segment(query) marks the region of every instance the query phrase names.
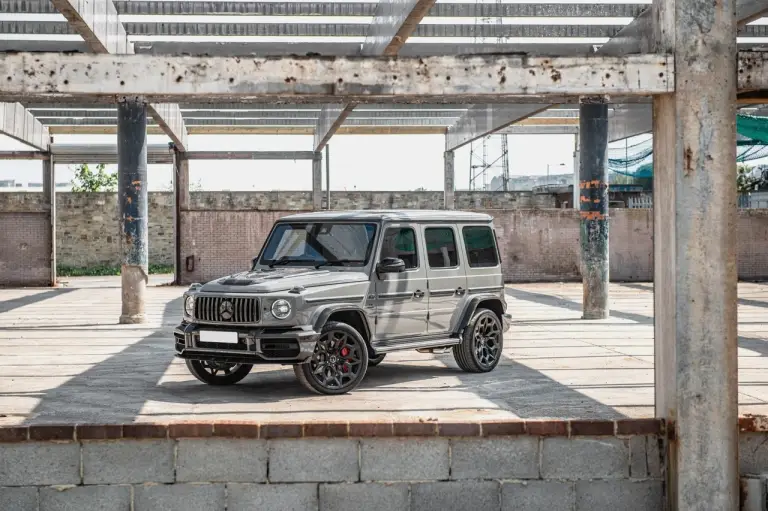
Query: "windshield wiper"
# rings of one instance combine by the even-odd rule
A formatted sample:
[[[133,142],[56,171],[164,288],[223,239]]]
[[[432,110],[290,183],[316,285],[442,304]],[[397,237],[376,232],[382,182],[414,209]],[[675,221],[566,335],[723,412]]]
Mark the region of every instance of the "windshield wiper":
[[[327,266],[340,265],[354,263],[361,263],[364,261],[345,259],[339,259],[337,260],[327,260],[319,263],[315,265],[315,269],[319,269],[320,267]]]
[[[290,263],[314,263],[314,260],[304,259],[291,258],[287,256],[283,256],[275,260],[268,264],[269,267],[272,268],[276,266],[284,265]]]

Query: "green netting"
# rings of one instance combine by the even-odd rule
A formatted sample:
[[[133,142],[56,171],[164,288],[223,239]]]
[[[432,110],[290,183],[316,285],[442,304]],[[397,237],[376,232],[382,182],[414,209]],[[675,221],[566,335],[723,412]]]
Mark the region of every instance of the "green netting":
[[[608,150],[608,169],[613,173],[637,179],[648,179],[653,177],[653,145],[652,138],[644,141],[630,145],[615,145]],[[768,157],[768,117],[759,117],[743,115],[737,115],[737,163]]]

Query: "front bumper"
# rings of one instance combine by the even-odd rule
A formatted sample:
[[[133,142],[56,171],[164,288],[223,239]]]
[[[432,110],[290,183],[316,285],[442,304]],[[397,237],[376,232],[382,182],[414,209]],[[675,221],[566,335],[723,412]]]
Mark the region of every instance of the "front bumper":
[[[502,316],[503,332],[507,332],[511,327],[511,323],[512,319],[511,315],[507,313],[503,313]]]
[[[249,364],[268,363],[286,363],[291,364],[302,363],[312,356],[319,334],[310,327],[298,327],[289,329],[210,326],[184,322],[174,329],[176,356],[185,359]],[[204,343],[200,341],[199,330],[238,332],[238,344]]]

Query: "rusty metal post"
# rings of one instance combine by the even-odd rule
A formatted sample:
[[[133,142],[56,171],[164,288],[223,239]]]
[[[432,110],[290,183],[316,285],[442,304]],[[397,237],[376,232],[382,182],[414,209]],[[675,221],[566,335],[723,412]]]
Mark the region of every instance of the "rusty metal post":
[[[57,286],[56,226],[57,217],[56,208],[55,163],[52,155],[49,151],[49,158],[42,161],[43,165],[43,192],[44,198],[49,208],[49,228],[48,232],[49,236],[50,258],[50,284],[53,288]]]
[[[580,99],[579,118],[580,148],[580,218],[581,271],[583,283],[583,319],[606,319],[609,315],[609,245],[607,152],[608,142],[608,105],[605,97],[585,97]]]
[[[444,209],[449,210],[455,209],[455,184],[454,151],[444,151]]]
[[[177,286],[182,284],[182,240],[183,222],[182,217],[189,206],[189,161],[184,153],[174,147],[174,173],[173,177],[174,197],[174,282]]]
[[[312,196],[313,210],[318,211],[322,209],[322,152],[316,150],[312,163]]]
[[[737,49],[734,1],[676,0],[675,4],[675,114],[676,125],[675,220],[676,256],[675,270],[677,397],[677,507],[681,510],[738,510],[739,504],[737,401],[737,268],[736,264],[737,196],[735,183],[736,135]]]
[[[580,137],[577,133],[574,137],[574,149],[573,153],[574,163],[574,169],[572,201],[572,209],[580,210],[580,152],[579,141]]]
[[[119,323],[145,323],[145,296],[148,279],[148,232],[147,153],[147,105],[143,98],[123,97],[118,102],[117,111],[118,165],[118,195],[121,242],[122,310]]]
[[[325,151],[325,156],[326,178],[326,210],[332,210],[331,201],[330,178],[330,144],[326,144]]]

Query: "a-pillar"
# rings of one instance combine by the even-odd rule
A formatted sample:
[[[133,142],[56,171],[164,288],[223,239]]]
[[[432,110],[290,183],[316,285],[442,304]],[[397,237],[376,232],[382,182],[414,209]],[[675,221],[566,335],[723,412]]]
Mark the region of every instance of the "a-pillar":
[[[120,322],[129,324],[145,322],[145,297],[148,278],[148,234],[147,151],[147,106],[144,98],[126,97],[119,99],[117,107],[118,166],[118,198],[121,248],[122,306]]]
[[[737,268],[736,264],[737,202],[734,167],[736,160],[736,109],[737,47],[734,3],[705,0],[669,0],[666,4],[675,14],[675,110],[676,114],[675,217],[676,260],[675,271],[677,398],[677,419],[675,426],[677,457],[677,508],[681,510],[737,510],[739,506],[737,403]]]
[[[454,151],[444,151],[444,209],[449,210],[455,209],[455,186]]]
[[[182,260],[183,215],[189,210],[190,193],[189,188],[189,161],[186,157],[185,153],[174,149],[174,174],[173,178],[174,192],[174,282],[177,286],[182,284],[183,261]]]
[[[47,159],[43,160],[43,193],[44,199],[49,209],[49,227],[48,231],[49,235],[50,259],[50,285],[53,287],[57,286],[57,268],[56,245],[56,222],[57,220],[56,209],[55,169],[53,155],[49,151]]]
[[[608,138],[608,105],[605,97],[586,97],[580,99],[579,117],[580,155],[580,227],[581,271],[583,283],[583,319],[603,319],[609,316],[609,243],[607,154]]]
[[[312,162],[312,198],[313,210],[318,211],[322,209],[323,189],[322,191],[322,152],[316,150]]]

